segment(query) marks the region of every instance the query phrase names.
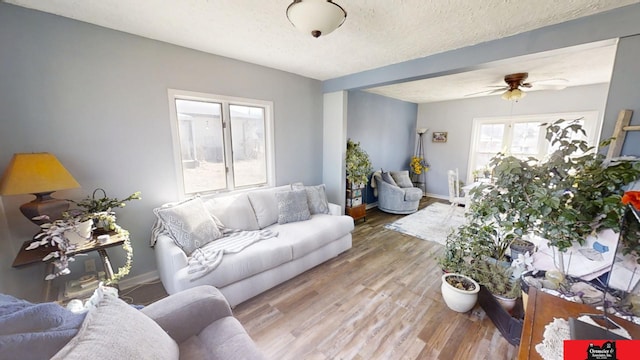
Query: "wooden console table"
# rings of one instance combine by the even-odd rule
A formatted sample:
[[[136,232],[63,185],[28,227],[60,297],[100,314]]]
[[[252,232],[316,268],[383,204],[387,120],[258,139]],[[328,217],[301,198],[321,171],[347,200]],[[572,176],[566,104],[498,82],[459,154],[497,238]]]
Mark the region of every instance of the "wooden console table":
[[[592,314],[602,313],[593,307],[588,305],[571,302],[555,296],[539,291],[531,286],[528,293],[528,300],[523,327],[521,341],[519,348],[518,359],[543,359],[535,349],[535,345],[542,343],[544,330],[546,325],[552,322],[554,318],[563,318],[568,320],[569,317],[577,317],[584,313]],[[632,339],[640,339],[640,326],[618,317],[611,316],[616,323],[626,329],[632,337]]]

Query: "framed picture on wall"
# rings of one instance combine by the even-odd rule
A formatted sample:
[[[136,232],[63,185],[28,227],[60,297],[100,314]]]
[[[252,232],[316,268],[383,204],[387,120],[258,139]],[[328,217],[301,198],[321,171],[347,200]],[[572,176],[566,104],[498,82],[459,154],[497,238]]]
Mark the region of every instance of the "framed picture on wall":
[[[432,135],[432,142],[443,143],[447,142],[447,132],[433,132]]]

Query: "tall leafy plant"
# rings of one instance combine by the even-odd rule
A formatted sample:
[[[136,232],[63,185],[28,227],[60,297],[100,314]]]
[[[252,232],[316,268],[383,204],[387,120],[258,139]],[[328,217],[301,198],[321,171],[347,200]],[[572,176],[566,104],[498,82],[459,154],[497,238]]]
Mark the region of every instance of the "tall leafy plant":
[[[347,144],[346,157],[346,177],[349,182],[353,184],[367,184],[369,175],[373,169],[367,152],[362,149],[359,142],[355,142],[348,138]]]
[[[607,160],[584,140],[585,133],[578,120],[568,121],[561,119],[551,124],[545,124],[545,138],[554,150],[547,159],[540,161],[534,158],[521,159],[500,153],[490,161],[496,175],[494,183],[478,187],[472,191],[473,200],[469,214],[474,223],[494,223],[499,227],[518,236],[532,232],[548,240],[552,246],[564,251],[575,243],[583,244],[587,236],[607,228],[620,232],[621,220],[626,212],[621,200],[626,185],[640,177],[640,163],[635,159]],[[631,233],[627,236],[638,238],[638,233]]]

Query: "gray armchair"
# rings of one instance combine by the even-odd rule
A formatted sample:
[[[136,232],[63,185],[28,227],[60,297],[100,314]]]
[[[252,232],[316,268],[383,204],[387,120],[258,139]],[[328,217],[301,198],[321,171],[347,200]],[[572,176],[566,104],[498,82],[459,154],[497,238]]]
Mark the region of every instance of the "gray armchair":
[[[105,296],[94,310],[90,310],[79,331],[52,359],[56,360],[99,358],[104,359],[221,359],[263,359],[263,356],[242,326],[233,316],[228,303],[220,291],[211,286],[199,286],[171,295],[140,310],[135,309],[121,300],[114,297]]]
[[[420,188],[413,187],[409,177],[408,171],[400,171],[388,173],[389,176],[378,171],[374,173],[373,178],[375,185],[378,195],[378,208],[385,212],[396,214],[408,214],[416,212],[418,209],[420,200],[424,194]]]

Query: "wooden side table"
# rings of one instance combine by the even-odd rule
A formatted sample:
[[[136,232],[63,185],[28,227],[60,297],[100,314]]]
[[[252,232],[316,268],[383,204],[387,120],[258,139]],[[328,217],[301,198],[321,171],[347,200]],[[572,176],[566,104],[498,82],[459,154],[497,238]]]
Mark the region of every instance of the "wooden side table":
[[[114,275],[113,271],[106,249],[112,247],[123,244],[127,240],[127,236],[120,233],[113,232],[109,232],[110,237],[109,240],[103,243],[98,242],[97,238],[98,234],[94,234],[92,240],[82,244],[83,245],[68,253],[69,256],[97,251],[102,262],[107,279],[112,279]],[[12,267],[19,268],[43,262],[41,260],[53,250],[51,246],[47,247],[42,246],[31,250],[25,250],[33,241],[29,240],[24,243],[13,262]],[[44,291],[44,301],[50,300],[51,292],[51,281],[46,281],[46,285]],[[46,272],[48,274],[53,272],[53,264],[49,261]]]
[[[346,207],[346,214],[350,216],[356,221],[360,219],[364,219],[365,222],[366,220],[366,204],[362,204],[354,207]]]
[[[528,294],[528,298],[523,327],[521,341],[519,348],[518,359],[543,359],[535,349],[535,345],[542,343],[545,326],[550,323],[556,318],[563,318],[567,321],[569,317],[578,317],[583,314],[596,314],[602,312],[591,306],[568,301],[558,297],[539,291],[534,287],[530,287]],[[611,315],[611,318],[619,325],[626,329],[634,340],[640,338],[640,326],[618,317]]]

